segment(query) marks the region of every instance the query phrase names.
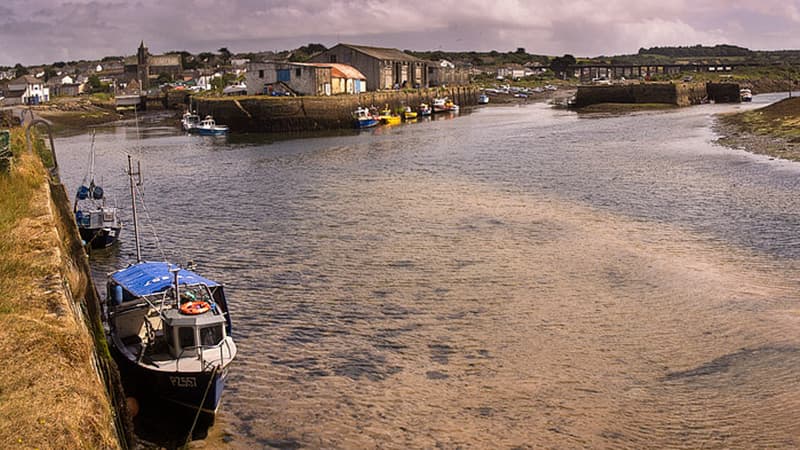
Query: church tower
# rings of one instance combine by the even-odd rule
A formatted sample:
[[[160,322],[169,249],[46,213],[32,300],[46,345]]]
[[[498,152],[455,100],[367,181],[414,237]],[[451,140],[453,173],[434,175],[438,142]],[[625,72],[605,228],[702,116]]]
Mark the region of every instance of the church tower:
[[[142,40],[139,49],[138,47],[137,58],[137,77],[141,85],[141,90],[146,91],[149,87],[149,55],[147,47],[145,47]]]

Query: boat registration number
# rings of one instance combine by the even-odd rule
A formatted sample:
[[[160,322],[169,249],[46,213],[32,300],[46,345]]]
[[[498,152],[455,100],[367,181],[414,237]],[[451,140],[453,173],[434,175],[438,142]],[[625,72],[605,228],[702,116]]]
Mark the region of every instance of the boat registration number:
[[[197,387],[196,378],[192,377],[170,376],[170,380],[173,386],[178,387],[183,387],[187,388],[192,387]]]

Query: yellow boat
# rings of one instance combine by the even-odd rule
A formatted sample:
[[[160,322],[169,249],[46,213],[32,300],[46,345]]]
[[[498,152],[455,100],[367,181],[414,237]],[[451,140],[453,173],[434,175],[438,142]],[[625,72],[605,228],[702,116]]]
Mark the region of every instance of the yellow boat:
[[[398,115],[392,114],[391,110],[389,109],[387,105],[384,109],[379,112],[378,119],[384,124],[393,125],[401,123],[401,117]]]
[[[418,114],[418,113],[412,110],[410,106],[406,106],[403,115],[403,117],[407,120],[413,119],[417,118]]]

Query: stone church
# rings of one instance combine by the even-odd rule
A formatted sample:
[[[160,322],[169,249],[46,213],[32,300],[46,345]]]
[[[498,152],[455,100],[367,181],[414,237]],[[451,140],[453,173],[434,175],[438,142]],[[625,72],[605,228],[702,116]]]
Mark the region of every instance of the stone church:
[[[130,80],[137,80],[143,89],[147,91],[161,74],[166,74],[175,79],[179,79],[183,71],[180,54],[156,55],[151,55],[142,40],[137,52],[137,55],[125,58],[125,76]]]

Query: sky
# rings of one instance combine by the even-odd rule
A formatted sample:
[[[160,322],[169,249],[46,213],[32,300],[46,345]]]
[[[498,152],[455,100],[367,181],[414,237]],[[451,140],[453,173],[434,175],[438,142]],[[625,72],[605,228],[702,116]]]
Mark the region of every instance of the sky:
[[[520,47],[532,54],[590,56],[630,54],[651,46],[732,44],[759,50],[800,49],[800,0],[443,0],[415,2],[360,0],[56,0],[1,0],[0,5],[0,66],[28,65],[133,54],[142,39],[154,55],[180,49],[195,53],[217,50],[224,46],[234,53],[268,50],[288,50],[314,42],[330,47],[339,42],[414,50],[472,51],[514,51]]]

